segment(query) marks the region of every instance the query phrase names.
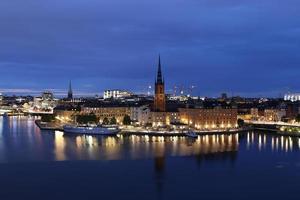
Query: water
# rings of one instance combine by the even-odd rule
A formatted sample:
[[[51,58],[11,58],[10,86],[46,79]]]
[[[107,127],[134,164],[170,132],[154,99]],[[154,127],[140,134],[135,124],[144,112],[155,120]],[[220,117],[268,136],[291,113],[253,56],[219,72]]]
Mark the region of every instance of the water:
[[[263,133],[253,132],[239,134],[202,136],[195,140],[183,137],[165,137],[129,136],[107,137],[77,136],[65,135],[61,132],[41,131],[34,125],[34,118],[18,117],[4,118],[0,117],[0,199],[8,200],[13,199],[271,199],[299,199],[297,192],[300,182],[300,142],[298,138],[276,136]]]

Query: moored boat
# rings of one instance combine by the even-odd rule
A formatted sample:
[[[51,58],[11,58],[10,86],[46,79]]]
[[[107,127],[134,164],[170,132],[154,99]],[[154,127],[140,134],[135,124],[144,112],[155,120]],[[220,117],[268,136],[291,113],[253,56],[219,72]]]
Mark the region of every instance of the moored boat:
[[[62,127],[65,133],[81,134],[92,135],[116,135],[119,131],[120,130],[116,127],[108,127],[96,126],[92,126],[86,125],[88,126],[74,125],[66,125]]]
[[[188,131],[185,135],[188,137],[192,138],[196,138],[199,136],[193,131]]]

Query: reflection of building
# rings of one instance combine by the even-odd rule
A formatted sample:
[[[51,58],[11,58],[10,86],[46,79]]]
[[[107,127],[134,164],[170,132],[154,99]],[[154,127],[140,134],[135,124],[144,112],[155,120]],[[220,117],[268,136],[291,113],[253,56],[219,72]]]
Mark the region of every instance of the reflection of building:
[[[191,127],[198,129],[219,129],[236,128],[237,126],[237,109],[224,109],[222,108],[206,109],[199,108],[201,109],[179,108],[180,117],[182,122],[189,125]]]
[[[132,96],[132,93],[124,90],[105,90],[103,96],[104,99],[111,99],[109,98],[117,99],[124,98]]]

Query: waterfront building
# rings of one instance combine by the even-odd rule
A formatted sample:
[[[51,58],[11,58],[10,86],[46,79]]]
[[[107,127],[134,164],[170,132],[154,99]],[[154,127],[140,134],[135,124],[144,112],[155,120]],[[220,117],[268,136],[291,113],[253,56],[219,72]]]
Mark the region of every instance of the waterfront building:
[[[53,109],[57,106],[57,101],[54,97],[53,93],[48,91],[44,91],[41,96],[35,97],[34,97],[33,101],[28,103],[29,105],[29,106],[28,110],[24,110],[24,112],[27,112],[33,114],[51,114],[53,113]]]
[[[131,107],[131,114],[130,116],[133,123],[139,125],[144,126],[148,124],[150,120],[150,112],[151,114],[150,107],[147,105],[143,105],[141,106],[137,106]]]
[[[117,90],[105,90],[103,94],[103,98],[106,99],[119,99],[131,97],[133,94],[130,92],[125,90],[121,90],[115,89]]]
[[[258,120],[259,118],[259,112],[258,108],[251,108],[250,110],[251,120]]]
[[[169,126],[171,125],[180,123],[180,115],[178,111],[174,111],[176,112],[151,112],[150,119],[151,122],[153,127],[158,127]]]
[[[59,122],[67,123],[71,122],[75,122],[76,116],[77,115],[80,113],[80,107],[72,104],[60,104],[54,108],[54,115]]]
[[[264,120],[267,121],[277,122],[282,120],[282,118],[286,116],[286,110],[282,109],[265,109],[264,112]]]
[[[290,119],[294,119],[300,112],[300,103],[298,102],[289,102],[288,104],[287,102],[286,111],[286,118],[292,120]]]
[[[188,126],[194,128],[201,130],[225,129],[232,128],[236,128],[237,126],[237,109],[233,108],[221,108],[217,107],[212,109],[194,108],[179,108],[180,118],[182,123],[190,125]]]
[[[82,107],[81,112],[81,114],[90,114],[92,113],[96,115],[101,123],[103,122],[104,118],[106,118],[109,120],[113,118],[115,118],[118,124],[122,124],[123,120],[126,115],[130,116],[131,114],[131,108],[126,106],[126,107],[115,106],[111,106],[107,107],[100,106],[98,107]]]
[[[150,120],[153,127],[173,127],[177,125],[180,127],[186,127],[185,125],[192,128],[209,130],[207,129],[218,129],[237,128],[237,108],[221,108],[214,106],[212,108],[208,109],[203,108],[203,103],[194,102],[193,100],[188,99],[184,106],[179,103],[175,103],[175,106],[170,104],[171,102],[166,103],[165,84],[162,74],[160,57],[159,56],[157,76],[155,82],[155,92],[153,108],[150,116]],[[189,108],[191,102],[192,106]]]

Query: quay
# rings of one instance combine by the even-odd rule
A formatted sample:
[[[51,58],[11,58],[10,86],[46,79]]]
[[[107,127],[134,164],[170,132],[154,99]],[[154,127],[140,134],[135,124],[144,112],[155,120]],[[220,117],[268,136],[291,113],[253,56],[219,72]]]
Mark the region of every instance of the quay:
[[[139,128],[127,128],[121,127],[120,129],[120,133],[124,135],[139,135],[160,136],[185,136],[185,132],[181,131],[177,131],[159,130],[150,130]],[[250,129],[249,128],[245,128],[241,129],[240,127],[240,129],[220,130],[214,130],[208,131],[210,130],[200,131],[196,131],[194,132],[198,135],[207,135],[226,134],[231,134],[241,132],[250,131]],[[54,131],[63,131],[63,125],[65,124],[55,123],[41,122],[41,120],[36,120],[35,123],[41,130]]]
[[[35,124],[41,129],[39,130],[44,130],[59,131],[63,131],[63,125],[61,124],[55,123],[43,122],[40,120],[35,120]]]
[[[257,121],[253,121],[247,120],[249,121],[245,121],[245,124],[255,130],[262,131],[264,131],[270,134],[274,135],[285,136],[300,137],[300,125],[299,123],[294,123],[276,122]],[[299,129],[299,130],[296,131],[292,129]]]

